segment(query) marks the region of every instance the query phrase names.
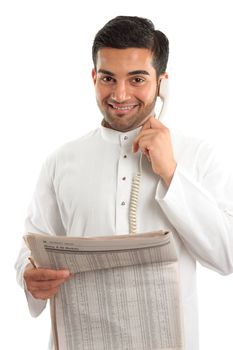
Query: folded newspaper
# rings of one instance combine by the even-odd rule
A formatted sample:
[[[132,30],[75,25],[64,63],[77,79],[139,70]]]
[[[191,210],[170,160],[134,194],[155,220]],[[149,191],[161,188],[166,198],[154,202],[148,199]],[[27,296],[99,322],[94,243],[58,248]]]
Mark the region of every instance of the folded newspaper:
[[[54,236],[43,234],[29,234],[23,237],[30,250],[37,267],[61,269],[59,268],[67,268],[74,274],[72,278],[62,285],[57,295],[51,301],[51,317],[53,330],[54,348],[58,350],[171,350],[185,350],[184,346],[180,294],[178,263],[176,252],[171,232],[158,231],[134,235],[124,235],[93,237],[78,237]]]

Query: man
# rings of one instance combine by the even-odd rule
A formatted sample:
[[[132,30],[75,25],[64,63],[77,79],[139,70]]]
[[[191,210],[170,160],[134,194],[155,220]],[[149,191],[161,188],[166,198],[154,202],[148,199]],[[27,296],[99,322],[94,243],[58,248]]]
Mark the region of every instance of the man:
[[[140,156],[142,152],[142,179],[138,206],[139,232],[147,232],[162,229],[170,229],[173,233],[179,258],[186,350],[198,350],[198,332],[196,282],[196,261],[223,274],[231,273],[233,268],[233,180],[224,171],[214,152],[205,142],[172,134],[154,115],[154,109],[161,80],[165,78],[168,55],[168,40],[164,34],[154,29],[152,22],[146,19],[137,17],[120,16],[111,20],[97,33],[93,45],[93,57],[94,67],[92,74],[98,106],[103,116],[102,126],[85,136],[62,147],[47,159],[42,169],[26,222],[26,232],[43,232],[59,235],[80,235],[85,236],[119,234],[129,232],[129,221],[128,217],[132,178],[138,169]],[[18,279],[25,289],[30,309],[33,316],[39,315],[46,305],[46,301],[57,293],[61,284],[66,282],[70,277],[69,271],[63,270],[59,271],[36,269],[28,262],[29,251],[24,246],[17,262]]]

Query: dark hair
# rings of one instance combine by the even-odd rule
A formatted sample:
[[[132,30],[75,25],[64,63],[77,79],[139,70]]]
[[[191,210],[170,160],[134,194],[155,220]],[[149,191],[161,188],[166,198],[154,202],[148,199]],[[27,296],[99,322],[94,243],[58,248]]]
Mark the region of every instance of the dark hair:
[[[105,47],[122,49],[129,48],[146,48],[152,51],[153,57],[153,66],[155,69],[158,77],[166,71],[169,52],[169,42],[166,36],[161,31],[155,30],[154,25],[149,19],[135,16],[117,16],[105,24],[103,28],[98,31],[94,39],[92,50],[92,57],[95,69],[96,68],[97,56],[98,51],[102,48],[107,48]]]

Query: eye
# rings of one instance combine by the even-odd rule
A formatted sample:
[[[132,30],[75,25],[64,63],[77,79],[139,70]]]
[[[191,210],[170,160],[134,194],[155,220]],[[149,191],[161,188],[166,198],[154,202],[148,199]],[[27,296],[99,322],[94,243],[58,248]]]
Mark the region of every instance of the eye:
[[[145,79],[140,77],[135,77],[131,79],[131,83],[135,85],[142,85],[145,81]]]
[[[106,84],[110,84],[115,82],[115,79],[113,77],[109,76],[104,76],[100,78],[101,81]]]

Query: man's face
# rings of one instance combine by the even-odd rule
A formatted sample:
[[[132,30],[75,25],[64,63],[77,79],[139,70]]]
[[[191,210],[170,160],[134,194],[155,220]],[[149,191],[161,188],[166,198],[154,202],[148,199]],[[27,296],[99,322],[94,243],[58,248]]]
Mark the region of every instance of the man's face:
[[[104,126],[117,130],[125,132],[136,128],[142,125],[148,118],[154,114],[154,109],[158,88],[156,72],[152,64],[152,54],[150,50],[142,48],[129,48],[125,49],[103,48],[98,51],[97,57],[96,72],[93,68],[92,75],[95,86],[97,103],[104,118]]]

